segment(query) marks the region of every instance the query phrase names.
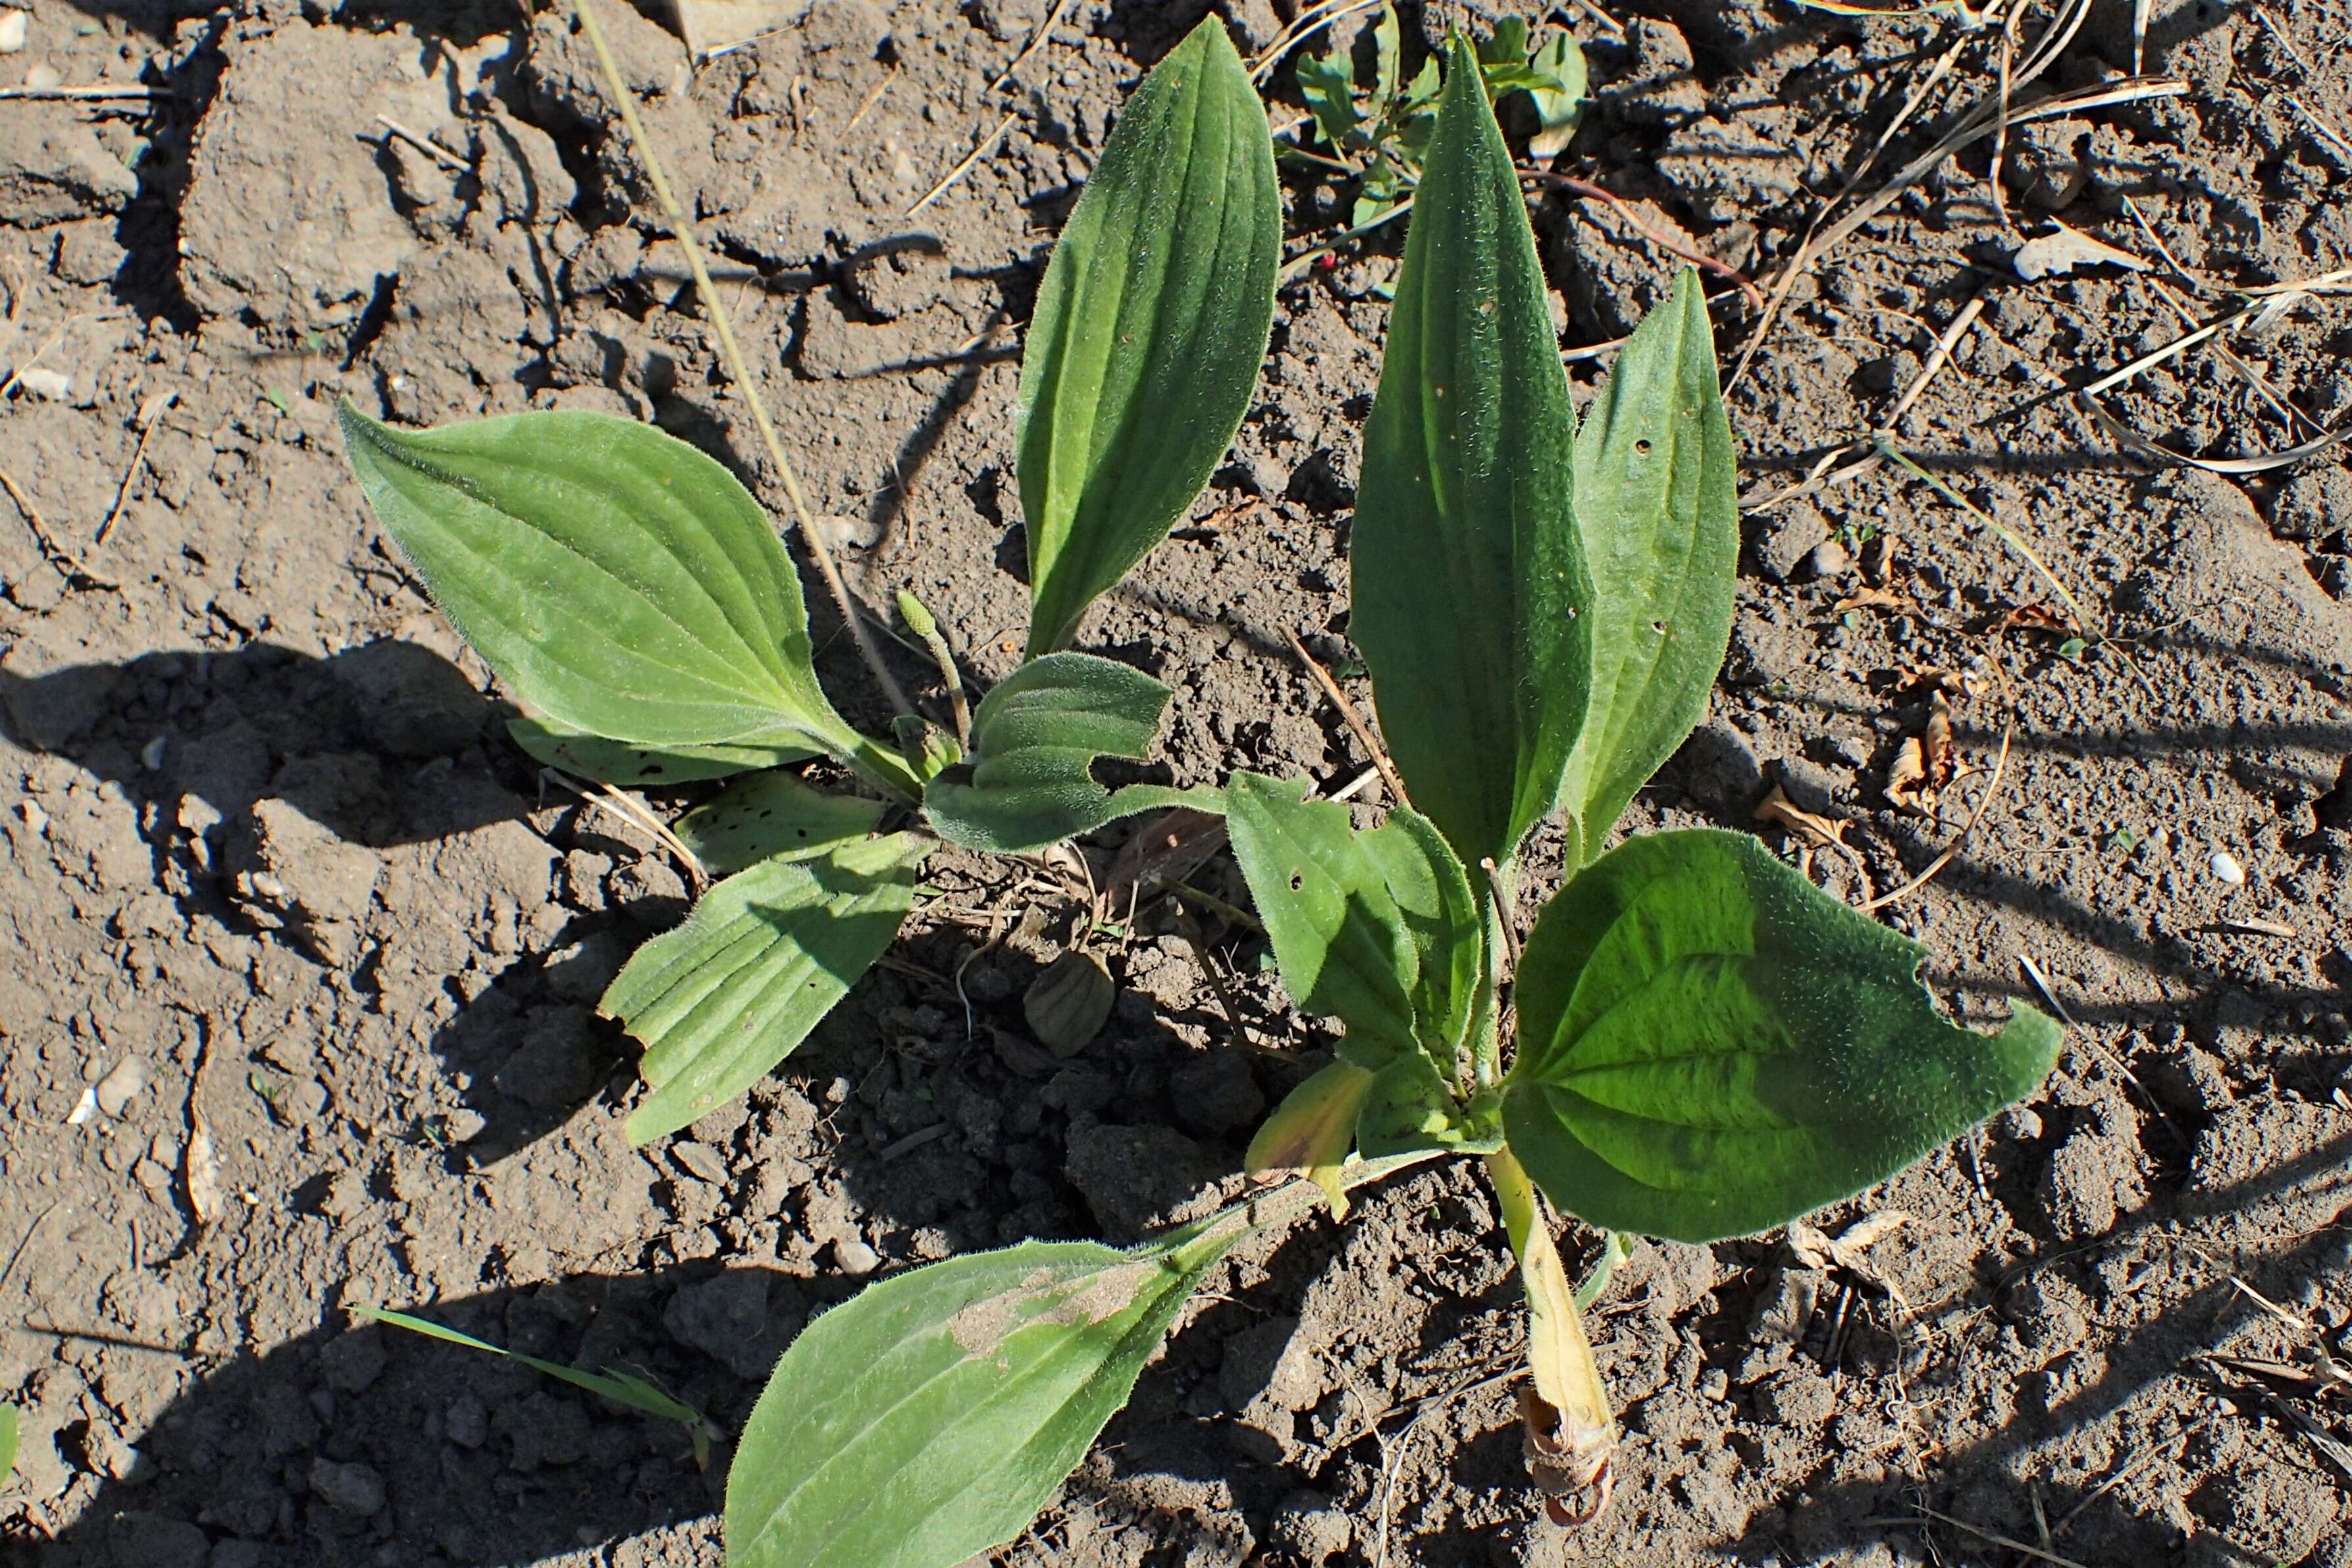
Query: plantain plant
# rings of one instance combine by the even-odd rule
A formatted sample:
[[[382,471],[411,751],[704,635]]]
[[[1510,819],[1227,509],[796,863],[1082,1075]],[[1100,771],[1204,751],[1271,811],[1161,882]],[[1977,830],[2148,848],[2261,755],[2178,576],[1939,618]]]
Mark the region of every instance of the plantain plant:
[[[1050,261],[1024,354],[1018,454],[1034,595],[1027,661],[980,701],[965,738],[903,719],[886,742],[845,720],[817,680],[797,572],[756,501],[719,464],[649,426],[559,411],[403,433],[344,407],[346,444],[371,505],[452,620],[528,710],[515,738],[541,760],[619,784],[730,781],[671,830],[715,880],[681,926],[637,952],[601,1003],[646,1046],[630,1138],[659,1138],[741,1093],[800,1042],[893,940],[935,841],[1020,853],[1171,803],[1221,813],[1293,1000],[1344,1026],[1337,1059],[1295,1089],[1252,1142],[1248,1166],[1278,1185],[1138,1248],[1039,1241],[908,1270],[816,1320],[782,1358],[743,1432],[727,1489],[727,1556],[737,1568],[944,1568],[1020,1532],[1118,1407],[1197,1285],[1239,1238],[1411,1164],[1451,1156],[1484,1161],[1530,1302],[1526,1452],[1553,1518],[1586,1518],[1606,1500],[1613,1421],[1580,1321],[1546,1205],[1610,1232],[1699,1241],[1768,1228],[1875,1182],[2037,1084],[2055,1055],[2056,1026],[2023,1007],[1992,1037],[1946,1023],[1917,980],[1924,951],[1825,896],[1743,834],[1661,832],[1606,847],[1615,819],[1702,715],[1730,626],[1737,536],[1732,452],[1704,307],[1690,274],[1634,335],[1580,425],[1572,411],[1526,214],[1478,56],[1456,39],[1438,91],[1364,456],[1352,540],[1353,623],[1403,797],[1371,828],[1297,783],[1244,773],[1219,789],[1104,788],[1094,762],[1144,754],[1169,693],[1131,668],[1066,649],[1088,604],[1138,563],[1195,500],[1245,412],[1269,333],[1280,231],[1269,136],[1241,61],[1213,17],[1151,71],[1130,101]],[[1521,843],[1547,818],[1564,826],[1562,877],[1517,953]],[[866,793],[825,795],[789,768],[820,754],[855,773]]]
[[[345,447],[370,505],[449,618],[528,710],[511,728],[520,745],[548,764],[617,785],[731,781],[674,825],[675,838],[715,878],[681,926],[644,944],[599,1004],[646,1046],[639,1070],[651,1089],[625,1122],[636,1144],[669,1134],[745,1091],[800,1043],[888,946],[913,904],[919,868],[937,837],[992,852],[1032,851],[1143,809],[1220,796],[1142,784],[1108,792],[1089,773],[1097,757],[1142,758],[1158,730],[1168,689],[1129,666],[1066,649],[1087,607],[1160,542],[1198,497],[1247,410],[1269,339],[1280,237],[1278,193],[1265,115],[1223,24],[1209,17],[1150,72],[1127,104],[1049,261],[1029,329],[1021,373],[1018,468],[1033,583],[1029,659],[979,703],[966,742],[903,717],[889,742],[859,731],[834,706],[816,677],[802,587],[792,558],[753,496],[718,462],[650,426],[584,412],[536,412],[420,431],[399,431],[343,405]],[[868,793],[829,795],[785,769],[822,754],[853,770]]]
[[[1250,1146],[1249,1169],[1284,1184],[1137,1248],[1038,1241],[908,1270],[815,1320],[782,1357],[744,1430],[729,1479],[725,1527],[730,1568],[944,1568],[1017,1535],[1087,1451],[1210,1268],[1243,1236],[1321,1202],[1344,1218],[1349,1190],[1408,1164],[1453,1155],[1484,1162],[1530,1302],[1524,1447],[1551,1518],[1579,1521],[1606,1504],[1614,1424],[1545,1206],[1610,1232],[1609,1259],[1634,1235],[1697,1243],[1769,1228],[1882,1179],[2034,1087],[2054,1062],[2057,1026],[2024,1006],[1990,1037],[1947,1023],[1918,980],[1925,950],[1825,895],[1743,833],[1666,831],[1606,843],[1622,810],[1702,716],[1732,621],[1737,532],[1732,444],[1695,275],[1640,326],[1580,425],[1573,415],[1522,195],[1471,48],[1457,38],[1444,72],[1369,426],[1351,542],[1352,633],[1372,678],[1381,728],[1406,796],[1370,830],[1297,782],[1240,773],[1223,792],[1230,838],[1292,999],[1345,1026],[1336,1058],[1280,1104]],[[1557,814],[1566,831],[1562,882],[1536,916],[1514,966],[1519,850],[1532,826]]]

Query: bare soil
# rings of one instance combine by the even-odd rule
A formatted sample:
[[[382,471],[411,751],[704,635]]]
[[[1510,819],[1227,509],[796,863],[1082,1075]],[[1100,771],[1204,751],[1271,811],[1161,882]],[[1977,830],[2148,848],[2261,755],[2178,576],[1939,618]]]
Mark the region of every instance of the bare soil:
[[[354,1304],[408,1306],[523,1352],[646,1372],[732,1430],[795,1331],[880,1272],[1024,1236],[1133,1236],[1228,1177],[1252,1123],[1329,1044],[1286,1008],[1248,932],[1152,911],[1106,954],[1122,989],[1110,1027],[1066,1060],[1027,1038],[1019,998],[1080,907],[1053,871],[940,856],[909,940],[750,1100],[642,1152],[623,1142],[633,1049],[592,1005],[632,945],[679,917],[686,887],[636,829],[547,786],[503,733],[508,707],[366,514],[331,430],[335,398],[415,423],[562,405],[655,419],[782,500],[566,21],[492,4],[38,0],[0,80],[139,86],[143,98],[0,100],[0,1394],[26,1410],[26,1449],[0,1500],[0,1562],[130,1568],[716,1564],[724,1461],[698,1470],[683,1432],[459,1348],[351,1324]],[[2021,997],[2072,1016],[2064,1060],[2042,1097],[1820,1221],[1909,1215],[1853,1266],[1813,1267],[1780,1236],[1704,1247],[1641,1244],[1593,1324],[1626,1429],[1614,1509],[1573,1534],[1544,1524],[1521,1464],[1509,1387],[1523,1318],[1487,1198],[1467,1172],[1419,1173],[1229,1262],[1083,1468],[1003,1563],[1110,1564],[2352,1564],[2352,1400],[2307,1375],[2352,1322],[2352,470],[2341,447],[2263,471],[2204,472],[2134,442],[2211,459],[2289,447],[2352,419],[2346,301],[2317,294],[2110,389],[2105,425],[2069,393],[2267,287],[2352,265],[2352,14],[2339,0],[2157,1],[2143,65],[2183,91],[2019,123],[1947,159],[1804,271],[1729,394],[1749,510],[1738,622],[1711,717],[1626,824],[1749,824],[1769,792],[1844,825],[1811,871],[1857,901],[1898,888],[1952,843],[2007,755],[1981,821],[1937,878],[1880,912],[1929,946],[1936,988],[1979,1020]],[[861,595],[914,586],[982,685],[1013,666],[1026,607],[1012,456],[1018,340],[1049,247],[1128,88],[1202,13],[1198,0],[1079,0],[1011,79],[1045,0],[824,0],[755,47],[693,69],[670,32],[607,4],[653,133],[713,240],[756,371]],[[1196,516],[1092,617],[1084,638],[1176,689],[1159,775],[1190,784],[1246,766],[1339,783],[1367,761],[1288,652],[1286,632],[1344,668],[1350,494],[1398,250],[1388,232],[1286,284],[1260,398]],[[1958,14],[1863,20],[1758,0],[1644,0],[1611,22],[1572,6],[1598,97],[1563,168],[1622,195],[1643,227],[1768,279],[1921,89],[1858,194],[1874,193],[2000,84],[2001,30]],[[1614,206],[1552,193],[1535,210],[1580,398],[1674,263]],[[1945,690],[1962,768],[1933,817],[1898,808],[1886,770]],[[2022,103],[2133,71],[2132,5],[2105,0]],[[2150,264],[2024,279],[2013,255],[2057,218]],[[1345,225],[1345,189],[1292,171],[1294,248]],[[858,718],[887,715],[820,601],[824,676]],[[226,1214],[198,1226],[185,1179],[196,1128],[215,1146]],[[1727,374],[1757,336],[1757,309],[1714,277]],[[1998,528],[1892,463],[1848,473],[1890,423],[1897,445]],[[1895,407],[1970,302],[1982,311],[1899,421]],[[1242,0],[1231,17],[1256,48],[1289,10]],[[966,954],[1031,910],[1018,935],[949,982]],[[1271,86],[1278,126],[1301,113],[1286,70]],[[898,674],[929,702],[939,683],[908,651]],[[1430,3],[1428,27],[1495,6]],[[2023,4],[2021,47],[2060,9]]]

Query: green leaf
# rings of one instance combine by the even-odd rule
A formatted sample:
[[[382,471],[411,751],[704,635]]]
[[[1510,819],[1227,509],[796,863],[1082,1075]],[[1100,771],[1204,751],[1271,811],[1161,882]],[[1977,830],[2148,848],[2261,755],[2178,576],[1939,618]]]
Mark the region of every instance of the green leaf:
[[[1337,802],[1302,800],[1306,783],[1240,772],[1227,783],[1227,824],[1233,847],[1270,940],[1286,989],[1302,1011],[1339,1017],[1348,1027],[1341,1056],[1358,1066],[1377,1070],[1399,1053],[1418,1053],[1414,996],[1419,977],[1416,946],[1377,860],[1352,828],[1348,806]]]
[[[1372,674],[1381,729],[1414,806],[1436,823],[1466,865],[1508,860],[1522,833],[1552,807],[1589,695],[1592,595],[1570,507],[1571,406],[1519,183],[1481,86],[1475,58],[1457,39],[1421,186],[1446,198],[1418,203],[1412,215],[1375,406],[1368,425],[1350,551],[1354,596],[1350,632]]]
[[[1425,1151],[1442,1151],[1458,1153],[1487,1153],[1503,1147],[1499,1106],[1491,1090],[1467,1108],[1454,1098],[1450,1083],[1437,1072],[1427,1057],[1416,1053],[1398,1056],[1375,1076],[1357,1118],[1356,1145],[1367,1160]]]
[[[1347,1061],[1333,1061],[1293,1089],[1253,1136],[1244,1156],[1244,1170],[1253,1177],[1291,1172],[1306,1175],[1325,1192],[1336,1219],[1344,1219],[1350,1207],[1342,1176],[1344,1164],[1355,1143],[1360,1110],[1376,1075]]]
[[[1054,251],[1029,327],[1020,386],[1019,476],[1033,582],[1032,658],[1064,646],[1087,605],[1133,567],[1188,510],[1229,447],[1252,396],[1269,338],[1280,243],[1279,196],[1265,113],[1219,17],[1212,14],[1150,73],[1128,103]]]
[[[619,1019],[646,1047],[639,1069],[655,1091],[629,1118],[625,1130],[632,1144],[642,1144],[685,1126],[750,1088],[798,1045],[888,945],[913,900],[915,873],[928,845],[919,835],[900,834],[842,844],[810,858],[767,860],[719,882],[704,894],[682,926],[641,946],[599,1003],[602,1014]]]
[[[1360,837],[1361,847],[1380,874],[1416,953],[1417,970],[1411,990],[1418,1034],[1434,1060],[1450,1063],[1467,1034],[1475,996],[1485,974],[1485,931],[1482,913],[1465,870],[1434,825],[1408,807],[1397,807],[1379,828]]]
[[[1528,142],[1530,157],[1539,160],[1554,158],[1568,148],[1578,127],[1588,89],[1587,63],[1578,41],[1564,29],[1556,30],[1529,56],[1529,68],[1537,79],[1527,89],[1538,117],[1538,128]]]
[[[1193,1289],[1243,1230],[1215,1222],[1127,1252],[1094,1243],[1031,1243],[929,1265],[883,1281],[814,1321],[783,1356],[749,1418],[729,1478],[724,1531],[729,1568],[950,1568],[1022,1532],[1120,1406]]]
[[[4,1486],[13,1473],[19,1440],[19,1412],[13,1404],[0,1403],[0,1486]]]
[[[1591,709],[1570,765],[1563,800],[1577,820],[1583,859],[1596,853],[1632,796],[1680,745],[1702,717],[1727,648],[1732,618],[1739,526],[1734,485],[1734,446],[1720,398],[1711,333],[1696,271],[1684,269],[1668,301],[1642,321],[1587,412],[1575,446],[1575,512],[1592,580]]]
[[[647,425],[580,411],[530,413],[408,433],[370,419],[347,402],[339,410],[348,454],[368,501],[453,623],[521,700],[556,725],[644,747],[803,744],[845,757],[856,750],[855,737],[826,700],[814,676],[802,591],[793,563],[757,502],[724,468],[691,447]]]
[[[712,1437],[723,1435],[709,1418],[635,1373],[608,1370],[600,1373],[511,1351],[418,1316],[362,1304],[352,1309],[353,1316],[366,1322],[383,1322],[424,1336],[494,1355],[514,1359],[549,1376],[595,1394],[625,1407],[679,1423],[688,1430],[698,1462],[706,1461]]]
[[[1295,71],[1301,95],[1326,142],[1337,152],[1354,145],[1362,119],[1355,107],[1352,67],[1345,50],[1335,50],[1327,56],[1301,56]]]
[[[661,786],[709,780],[803,762],[819,753],[797,744],[643,747],[608,739],[544,719],[520,717],[509,721],[509,732],[518,746],[536,761],[576,776],[627,787]]]
[[[1093,778],[1090,767],[1098,757],[1140,760],[1155,737],[1169,694],[1165,686],[1129,666],[1089,655],[1063,652],[1030,661],[989,692],[973,714],[973,761],[944,771],[924,791],[924,813],[940,834],[959,845],[997,853],[1030,852],[1140,811],[1180,804],[1212,812],[1222,808],[1219,793],[1131,784],[1114,795]]]
[[[877,827],[886,807],[880,802],[864,797],[829,795],[816,790],[792,773],[770,771],[742,779],[677,820],[672,831],[714,877],[725,878],[772,858],[803,858],[866,837]]]
[[[2053,1067],[2060,1036],[2053,1021],[2021,1005],[1997,1037],[1954,1026],[1938,1013],[1917,978],[1926,950],[1824,894],[1748,835],[1698,830],[1637,837],[1583,870],[1542,912],[1518,966],[1519,1055],[1505,1088],[1508,1143],[1556,1205],[1599,1226],[1696,1242],[1761,1231],[1879,1181],[2034,1088]]]

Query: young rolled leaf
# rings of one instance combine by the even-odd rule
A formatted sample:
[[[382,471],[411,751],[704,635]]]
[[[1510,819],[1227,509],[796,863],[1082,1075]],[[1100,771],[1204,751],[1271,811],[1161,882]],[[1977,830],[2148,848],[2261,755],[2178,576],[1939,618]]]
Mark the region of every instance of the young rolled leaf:
[[[800,584],[793,563],[757,502],[723,467],[691,447],[647,425],[582,411],[538,412],[419,431],[395,430],[343,404],[339,413],[348,454],[369,502],[449,618],[517,696],[554,724],[643,747],[807,745],[845,758],[860,748],[816,682]]]
[[[1381,727],[1414,806],[1437,824],[1465,865],[1508,860],[1522,833],[1552,807],[1589,700],[1592,591],[1570,506],[1571,406],[1524,200],[1468,45],[1455,40],[1420,189],[1443,197],[1418,201],[1412,215],[1375,405],[1368,424],[1350,548],[1353,595],[1350,633],[1372,674]]]
[[[704,894],[682,926],[643,945],[623,968],[599,1004],[602,1014],[619,1019],[646,1047],[639,1069],[655,1091],[627,1120],[625,1132],[638,1145],[676,1131],[743,1092],[798,1046],[887,946],[913,901],[914,879],[927,843],[916,834],[898,834],[836,845],[817,857],[769,859],[719,882]]]
[[[1416,952],[1417,970],[1412,989],[1418,1034],[1433,1061],[1450,1061],[1454,1050],[1465,1043],[1475,994],[1485,980],[1485,931],[1482,912],[1465,868],[1435,826],[1408,806],[1395,807],[1380,827],[1360,837],[1361,847],[1380,872]]]
[[[1939,1015],[1918,978],[1926,950],[1824,894],[1747,834],[1696,831],[1640,836],[1580,873],[1540,915],[1517,972],[1519,1053],[1506,1086],[1505,1123],[1510,1148],[1556,1206],[1601,1227],[1696,1242],[1761,1231],[1868,1186],[2032,1089],[2053,1066],[2060,1036],[2053,1021],[2021,1005],[1994,1037],[1955,1026]]]
[[[1347,1061],[1334,1061],[1295,1088],[1254,1134],[1245,1154],[1244,1170],[1254,1177],[1292,1173],[1307,1176],[1324,1191],[1336,1218],[1345,1218],[1349,1207],[1341,1170],[1355,1143],[1359,1111],[1376,1075]]]
[[[1126,106],[1054,252],[1034,306],[1021,376],[1018,470],[1033,583],[1032,659],[1064,646],[1087,605],[1160,542],[1203,489],[1244,416],[1269,340],[1280,239],[1279,196],[1265,113],[1219,17],[1211,14],[1148,75]]]
[[[1135,813],[1175,805],[1215,811],[1223,799],[1218,793],[1137,784],[1111,793],[1090,773],[1097,758],[1142,759],[1156,733],[1170,693],[1165,686],[1129,666],[1089,655],[1063,652],[1030,661],[989,692],[973,713],[973,760],[947,769],[925,787],[924,814],[942,837],[965,847],[1000,853],[1030,852]]]
[[[814,1321],[784,1354],[747,1422],[729,1479],[724,1527],[729,1568],[949,1568],[1023,1531],[1120,1406],[1188,1296],[1244,1228],[1216,1220],[1129,1251],[1090,1243],[1029,1243],[926,1266],[883,1281]]]
[[[1356,1126],[1357,1146],[1367,1160],[1421,1152],[1485,1154],[1503,1146],[1498,1099],[1490,1089],[1467,1106],[1455,1099],[1450,1078],[1441,1076],[1426,1055],[1401,1055],[1376,1074],[1360,1110]]]
[[[1227,825],[1233,848],[1268,934],[1286,989],[1302,1011],[1339,1017],[1348,1027],[1340,1056],[1357,1066],[1376,1071],[1400,1053],[1418,1054],[1415,995],[1419,979],[1418,951],[1380,865],[1352,828],[1348,806],[1339,802],[1303,800],[1306,782],[1239,772],[1227,782]]]
[[[770,771],[740,780],[677,820],[672,830],[714,877],[725,878],[772,858],[803,858],[866,837],[877,826],[885,809],[883,803],[866,797],[824,794],[790,773]]]
[[[1696,271],[1685,268],[1670,299],[1641,322],[1586,415],[1574,448],[1575,513],[1593,584],[1591,708],[1570,764],[1563,801],[1578,826],[1582,859],[1597,855],[1624,805],[1703,719],[1710,689],[1725,656],[1732,620],[1739,532],[1733,442],[1720,397],[1713,340]]]
[[[509,734],[524,752],[543,764],[580,777],[626,787],[664,786],[720,778],[803,762],[819,753],[814,748],[791,742],[761,745],[686,745],[646,747],[609,739],[546,719],[520,717],[508,721]]]

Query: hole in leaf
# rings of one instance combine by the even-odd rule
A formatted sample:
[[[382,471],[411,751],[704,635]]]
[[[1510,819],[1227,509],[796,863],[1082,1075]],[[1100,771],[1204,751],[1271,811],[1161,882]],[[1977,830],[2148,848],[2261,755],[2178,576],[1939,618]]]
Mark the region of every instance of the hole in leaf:
[[[1662,620],[1654,620],[1651,624],[1654,631],[1662,636],[1668,631],[1667,624]]]
[[[1640,438],[1635,441],[1634,449],[1637,454],[1647,455],[1652,449],[1652,442],[1646,438]]]
[[[1288,883],[1291,891],[1297,892],[1303,889],[1303,876],[1300,872],[1294,870],[1289,877]]]

